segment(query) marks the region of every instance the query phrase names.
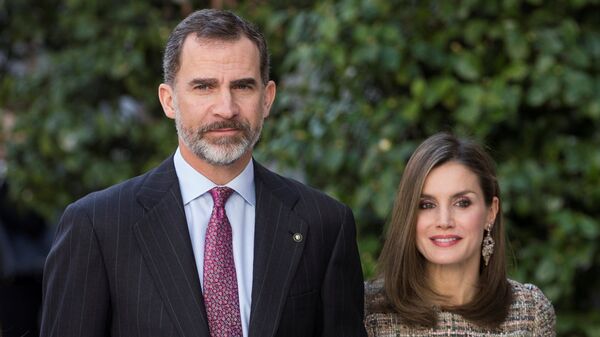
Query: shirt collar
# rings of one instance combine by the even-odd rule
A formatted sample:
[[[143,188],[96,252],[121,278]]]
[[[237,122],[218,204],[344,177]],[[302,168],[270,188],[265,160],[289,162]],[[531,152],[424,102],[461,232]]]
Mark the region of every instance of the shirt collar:
[[[178,147],[174,155],[174,164],[176,172],[180,185],[181,192],[184,205],[201,196],[217,185],[188,164],[182,156]],[[231,188],[243,198],[246,202],[255,207],[255,197],[254,174],[253,160],[250,160],[242,172],[231,181],[224,185]]]

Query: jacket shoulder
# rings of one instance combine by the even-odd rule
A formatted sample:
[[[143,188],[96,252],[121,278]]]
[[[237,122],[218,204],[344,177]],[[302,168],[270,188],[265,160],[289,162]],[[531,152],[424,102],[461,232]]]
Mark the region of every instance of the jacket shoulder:
[[[514,313],[519,312],[519,316],[524,317],[532,317],[535,331],[545,336],[552,334],[555,328],[556,318],[555,312],[553,306],[550,301],[536,285],[528,283],[521,283],[508,279],[513,295],[513,302],[511,306],[511,311]]]
[[[285,200],[290,200],[290,198],[298,198],[300,203],[315,201],[328,206],[344,207],[345,205],[339,201],[328,195],[324,192],[318,189],[292,178],[286,177],[274,172],[255,162],[256,172],[256,177],[260,180],[282,199]]]
[[[82,209],[86,209],[100,205],[116,205],[122,203],[128,203],[134,201],[138,195],[144,193],[144,189],[151,189],[157,191],[161,189],[160,184],[171,184],[173,180],[177,180],[171,157],[158,166],[146,172],[103,189],[96,191],[90,193],[72,203],[70,206]]]
[[[382,309],[387,308],[387,302],[385,296],[384,282],[383,278],[378,278],[371,280],[364,282],[365,310],[367,315],[373,313],[387,311]]]

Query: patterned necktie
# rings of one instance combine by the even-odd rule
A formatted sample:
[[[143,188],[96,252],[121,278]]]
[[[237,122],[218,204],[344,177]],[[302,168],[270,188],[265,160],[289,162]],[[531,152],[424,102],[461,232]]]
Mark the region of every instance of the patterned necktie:
[[[211,336],[216,337],[242,337],[242,333],[238,291],[235,266],[233,257],[232,242],[232,230],[224,208],[225,203],[234,191],[227,187],[216,187],[210,190],[214,203],[205,238],[204,263],[204,296]]]

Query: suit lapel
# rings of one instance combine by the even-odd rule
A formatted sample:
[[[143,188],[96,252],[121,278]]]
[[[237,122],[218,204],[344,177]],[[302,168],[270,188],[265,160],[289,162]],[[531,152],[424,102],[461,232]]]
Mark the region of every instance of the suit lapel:
[[[208,325],[197,270],[186,221],[179,185],[171,157],[149,175],[138,194],[138,201],[146,208],[146,213],[134,227],[134,231],[144,259],[167,310],[181,336],[208,336]]]
[[[296,270],[303,250],[308,228],[306,223],[293,212],[293,208],[299,197],[296,192],[292,190],[281,180],[282,178],[270,172],[255,162],[255,181],[256,197],[255,236],[252,297],[249,331],[249,337],[273,336],[276,332],[291,282]],[[300,234],[303,238],[296,236],[294,241],[294,234]]]

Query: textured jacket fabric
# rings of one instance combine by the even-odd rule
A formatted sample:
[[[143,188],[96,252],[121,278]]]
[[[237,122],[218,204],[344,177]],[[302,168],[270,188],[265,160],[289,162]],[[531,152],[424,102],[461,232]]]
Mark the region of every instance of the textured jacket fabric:
[[[408,326],[402,323],[402,318],[396,312],[378,312],[374,310],[384,299],[382,293],[383,281],[367,282],[365,290],[365,307],[366,311],[365,324],[369,337],[437,336],[474,336],[549,337],[556,336],[555,330],[556,316],[552,305],[539,288],[531,284],[522,284],[512,280],[508,280],[512,290],[513,298],[507,318],[497,329],[491,330],[484,328],[466,320],[457,314],[442,311],[438,313],[438,325],[434,328],[428,329]]]

